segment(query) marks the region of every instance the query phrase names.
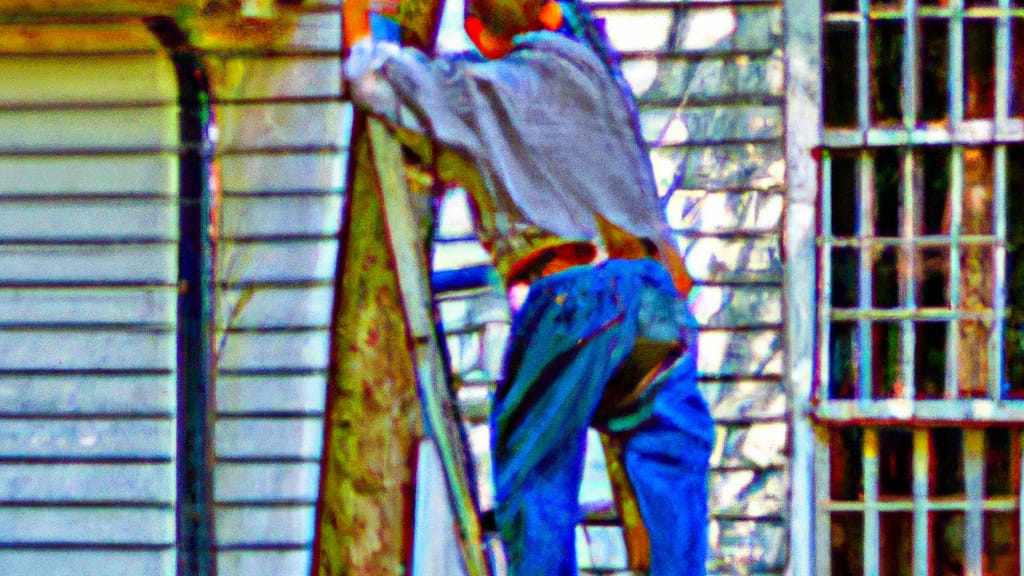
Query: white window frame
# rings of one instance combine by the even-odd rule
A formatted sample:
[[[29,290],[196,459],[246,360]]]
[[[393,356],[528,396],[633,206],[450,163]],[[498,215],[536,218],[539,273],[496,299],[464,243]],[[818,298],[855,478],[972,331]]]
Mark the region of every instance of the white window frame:
[[[1021,489],[1008,501],[984,497],[984,425],[1001,424],[1024,428],[1024,401],[1001,399],[1003,333],[996,327],[990,347],[989,382],[985,398],[958,398],[955,357],[947,368],[946,399],[917,401],[911,385],[896,399],[871,399],[869,389],[850,401],[827,398],[827,329],[834,312],[829,307],[829,257],[831,235],[825,214],[819,231],[819,207],[827,198],[829,150],[856,150],[885,146],[913,147],[924,143],[946,145],[951,149],[954,170],[964,147],[992,146],[995,253],[994,284],[1005,284],[1005,196],[1007,189],[1007,144],[1024,142],[1024,122],[1009,116],[1011,53],[1010,0],[999,0],[996,8],[995,95],[994,119],[964,120],[963,99],[963,57],[949,58],[950,129],[943,131],[917,129],[914,113],[918,93],[915,26],[909,26],[904,36],[903,97],[903,126],[883,129],[870,126],[866,29],[871,0],[858,0],[856,25],[861,39],[858,49],[858,128],[825,130],[823,103],[823,30],[826,16],[819,1],[783,0],[787,67],[785,112],[788,191],[784,239],[786,354],[784,381],[789,391],[792,432],[790,511],[790,561],[786,574],[827,576],[831,573],[830,513],[841,509],[829,500],[829,437],[821,432],[836,424],[864,426],[864,498],[853,508],[865,514],[865,573],[878,573],[878,546],[869,541],[878,537],[877,452],[879,429],[925,424],[972,424],[963,434],[966,499],[957,509],[965,514],[964,566],[968,573],[981,573],[984,511],[1016,511],[1022,536]],[[929,571],[927,514],[937,508],[927,495],[929,447],[927,429],[913,428],[914,462],[913,512],[915,542],[913,574],[923,576]],[[963,35],[963,0],[949,0],[951,49]],[[862,294],[854,320],[866,321],[874,311]],[[958,203],[963,174],[950,174],[953,204]],[[903,0],[904,17],[913,19],[920,13],[916,0]],[[1001,327],[1005,309],[997,300],[991,313],[993,323]],[[905,382],[913,382],[913,359],[900,363]],[[1022,569],[1018,571],[1024,576],[1024,546],[1019,542]],[[861,168],[870,170],[870,158],[865,153]],[[904,194],[912,194],[913,182],[906,182]],[[955,310],[957,287],[954,282],[951,299]],[[957,268],[955,242],[950,262]],[[902,330],[906,341],[911,319]],[[955,337],[946,350],[955,349]]]

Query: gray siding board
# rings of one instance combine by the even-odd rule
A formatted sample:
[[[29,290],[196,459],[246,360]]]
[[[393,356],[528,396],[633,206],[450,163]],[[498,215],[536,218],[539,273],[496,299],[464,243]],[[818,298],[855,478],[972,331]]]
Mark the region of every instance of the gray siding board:
[[[164,374],[103,374],[61,373],[57,371],[26,374],[5,374],[0,377],[0,414],[5,417],[31,414],[36,415],[71,416],[101,414],[123,414],[169,416],[174,414],[176,378],[170,369]]]
[[[72,323],[87,324],[127,324],[131,323],[172,325],[175,320],[176,310],[176,296],[173,290],[167,288],[131,287],[71,288],[13,288],[0,286],[0,325],[9,324],[27,325],[36,324]]]
[[[711,473],[709,481],[709,491],[711,495],[709,506],[712,514],[732,518],[740,518],[757,519],[761,518],[776,519],[786,514],[786,494],[789,480],[784,469],[745,469],[729,471],[715,471]]]
[[[222,169],[223,187],[224,193],[258,192],[274,192],[341,191],[344,187],[347,154],[327,151],[322,152],[281,154],[265,153],[254,153],[224,156],[218,159]]]
[[[300,501],[310,504],[315,503],[318,494],[319,472],[319,465],[315,463],[275,463],[271,464],[253,463],[222,463],[217,466],[215,480],[216,498],[218,502],[225,504],[249,502],[275,503]]]
[[[153,331],[131,331],[115,328],[84,330],[34,328],[16,330],[0,329],[0,370],[152,370],[174,370],[176,363],[176,350],[173,330],[161,332]]]
[[[175,536],[173,506],[162,509],[122,507],[72,508],[65,507],[45,508],[16,508],[0,507],[0,542],[10,543],[39,544],[59,543],[77,545],[103,545],[140,546],[173,545]]]
[[[225,55],[207,59],[214,78],[236,78],[230,85],[223,81],[212,96],[217,106],[237,101],[278,101],[290,99],[307,99],[316,98],[335,99],[340,85],[340,68],[336,55],[317,56],[309,54],[298,57],[286,55]]]
[[[237,242],[225,242],[221,244],[221,255],[218,260],[217,273],[219,282],[233,283],[238,282],[331,280],[334,274],[337,256],[337,243],[333,240],[294,240],[287,239],[279,241]]]
[[[239,415],[269,413],[289,413],[315,415],[321,414],[324,408],[326,391],[323,375],[279,375],[263,376],[255,375],[243,376],[222,374],[218,381],[218,410],[221,414]]]
[[[260,418],[230,419],[220,418],[217,423],[215,447],[217,458],[289,458],[319,460],[323,439],[321,419],[317,417],[272,419]]]
[[[782,126],[781,110],[776,106],[758,106],[748,105],[743,107],[727,106],[687,106],[675,108],[659,107],[647,107],[640,112],[640,122],[643,136],[652,146],[701,145],[738,141],[776,141],[780,138]]]
[[[669,225],[673,229],[686,232],[687,236],[698,236],[704,234],[734,235],[769,234],[777,232],[781,224],[785,198],[780,191],[726,191],[678,189],[669,196],[666,203],[666,211]]]
[[[779,520],[723,519],[713,519],[709,527],[709,548],[714,552],[708,565],[709,572],[713,574],[719,571],[729,574],[756,574],[764,572],[780,572],[785,568],[787,549],[786,543],[787,531],[785,523]]]
[[[113,576],[173,574],[176,561],[173,548],[169,547],[165,550],[114,551],[104,550],[0,550],[0,564],[3,568],[5,576],[39,576],[40,566],[45,566],[47,576]]]
[[[781,383],[774,379],[764,380],[741,379],[721,381],[703,381],[700,386],[701,391],[710,408],[714,419],[720,423],[746,423],[767,420],[781,420],[787,415],[787,394]]]
[[[754,102],[781,99],[784,67],[782,56],[773,51],[764,53],[720,54],[708,54],[698,58],[688,55],[667,56],[659,58],[649,55],[625,57],[622,66],[626,79],[638,94],[638,101],[642,107],[667,104],[706,105],[744,101]]]
[[[170,105],[156,111],[120,106],[113,106],[109,108],[83,109],[7,110],[0,112],[0,133],[5,134],[0,152],[6,154],[10,151],[54,151],[95,149],[99,144],[109,149],[145,150],[171,148],[177,146],[178,134],[175,128],[176,109]],[[103,130],[102,139],[97,137],[97,127],[117,127],[117,130]]]
[[[773,141],[750,142],[732,142],[713,145],[671,146],[654,148],[650,153],[660,194],[664,195],[679,188],[725,190],[735,189],[756,190],[777,190],[784,175],[784,152],[781,142]]]
[[[309,553],[305,550],[239,550],[237,551],[223,551],[218,554],[218,576],[251,576],[257,574],[299,575],[308,572],[311,559]]]
[[[0,464],[0,499],[8,503],[35,503],[50,501],[66,504],[95,503],[138,502],[173,504],[175,477],[174,465],[170,463],[110,464],[71,463],[49,464],[5,464]]]
[[[142,199],[66,199],[57,203],[50,198],[11,201],[0,198],[0,243],[14,243],[28,241],[62,240],[72,238],[82,241],[130,241],[136,239],[177,241],[177,206],[166,198]],[[111,214],[117,214],[117,218],[110,218]],[[46,226],[40,226],[39,222],[45,222]]]
[[[290,287],[255,287],[250,284],[242,287],[229,286],[221,291],[218,312],[218,329],[222,330],[228,327],[235,329],[246,329],[263,328],[272,329],[293,327],[314,328],[328,328],[333,290],[330,285],[312,286],[303,285]]]
[[[261,238],[287,235],[334,236],[339,232],[342,196],[332,193],[328,195],[298,195],[259,197],[232,194],[224,197],[222,207],[225,226],[223,233],[224,240],[242,236],[246,238]]]
[[[710,328],[740,328],[745,329],[771,327],[776,327],[782,324],[782,290],[774,286],[764,286],[752,287],[748,286],[726,287],[712,285],[700,288],[694,298],[695,315],[703,327]]]
[[[174,457],[175,447],[173,443],[174,423],[170,418],[155,420],[136,420],[118,419],[90,420],[42,419],[20,420],[9,418],[4,420],[0,436],[0,458],[9,459],[15,458],[84,460],[97,459],[169,459]]]
[[[324,329],[271,332],[230,332],[222,341],[223,345],[219,351],[218,365],[221,370],[269,370],[287,368],[311,370],[324,369],[327,365],[327,339],[328,331]]]
[[[0,245],[0,282],[24,283],[175,283],[177,269],[176,248],[174,244],[119,244],[94,245]]]
[[[335,147],[351,130],[351,115],[350,106],[328,100],[323,102],[277,103],[237,103],[224,102],[217,106],[218,121],[223,125],[219,144],[223,153],[230,153],[234,150],[257,150],[261,148],[316,147]],[[233,121],[233,117],[244,118],[244,121]]]
[[[248,546],[286,546],[291,545],[309,547],[312,543],[314,514],[314,505],[301,506],[260,507],[252,506],[218,506],[216,517],[218,529],[218,543],[220,547],[238,548]]]
[[[686,258],[687,266],[691,275],[697,282],[708,283],[756,283],[779,284],[783,271],[778,237],[772,236],[750,238],[681,238],[679,244]]]
[[[54,195],[74,197],[80,195],[110,194],[163,196],[176,194],[177,173],[176,154],[164,154],[108,156],[65,155],[61,156],[0,156],[0,194],[19,195]]]

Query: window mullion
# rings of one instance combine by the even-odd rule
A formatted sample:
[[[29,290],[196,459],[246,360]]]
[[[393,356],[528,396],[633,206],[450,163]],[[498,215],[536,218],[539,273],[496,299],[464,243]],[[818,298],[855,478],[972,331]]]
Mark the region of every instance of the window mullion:
[[[815,449],[814,462],[816,479],[815,484],[816,503],[815,520],[815,537],[817,542],[815,554],[815,568],[814,575],[819,576],[831,576],[832,527],[831,518],[831,508],[827,504],[831,502],[830,446],[827,433],[823,431],[815,435]]]
[[[1010,10],[1010,0],[998,0],[999,12],[996,34],[995,75],[995,131],[997,136],[1003,134],[1007,131],[1011,87],[1012,67],[1011,51],[1012,45]]]
[[[959,146],[954,146],[950,158],[949,225],[950,256],[949,265],[949,303],[954,319],[948,326],[946,357],[945,398],[954,399],[959,397],[959,365],[958,358],[962,291],[961,280],[961,248],[960,241],[962,222],[962,206],[964,173],[963,166],[963,149]]]
[[[929,576],[929,558],[930,554],[929,543],[929,508],[928,504],[930,479],[929,472],[930,451],[931,447],[928,429],[914,429],[913,436],[913,498],[914,502],[913,539],[913,576]]]
[[[1018,544],[1018,576],[1024,576],[1024,536],[1024,501],[1024,459],[1021,452],[1024,447],[1024,441],[1021,440],[1024,435],[1024,430],[1019,429],[1011,432],[1011,471],[1016,474],[1018,528],[1017,536]],[[1014,434],[1016,438],[1014,442]]]
[[[902,174],[901,191],[903,198],[903,207],[901,234],[903,242],[902,249],[904,264],[900,269],[900,284],[902,288],[901,306],[905,311],[912,312],[917,309],[916,254],[914,239],[920,227],[917,207],[921,205],[919,180],[912,149],[908,148],[902,152]],[[902,350],[900,359],[903,387],[902,398],[909,400],[914,399],[916,387],[915,363],[915,350],[916,342],[914,322],[911,318],[906,318],[901,321]]]
[[[874,221],[875,205],[874,160],[869,150],[862,150],[859,163],[858,192],[860,196],[860,209],[858,231],[858,239],[862,240],[874,237]],[[872,373],[873,359],[871,321],[863,318],[857,321],[857,357],[858,396],[861,400],[868,401],[872,400]],[[862,242],[859,252],[858,281],[858,311],[862,313],[871,311],[873,300],[873,274],[872,265],[875,247],[869,242]]]
[[[832,305],[831,301],[832,287],[832,256],[833,246],[832,211],[832,157],[826,150],[822,155],[821,172],[821,210],[820,225],[822,229],[819,259],[820,267],[821,290],[818,304],[819,308],[818,352],[820,382],[824,382],[824,388],[817,391],[818,396],[827,400],[831,398],[831,392],[828,387],[830,370],[829,344],[831,336],[831,327]]]
[[[1006,205],[1007,191],[1007,146],[996,146],[993,153],[993,233],[995,237],[995,244],[993,249],[992,294],[993,316],[988,347],[989,372],[988,397],[995,400],[1002,398],[1005,358],[1003,341],[1007,291],[1006,263],[1007,215]]]
[[[863,439],[863,485],[865,510],[863,544],[863,567],[865,575],[873,575],[880,574],[880,545],[879,488],[879,436],[877,428],[865,428]]]
[[[870,0],[859,0],[860,19],[858,25],[857,70],[857,87],[858,127],[862,134],[866,134],[870,126],[870,4]]]
[[[985,431],[980,429],[970,429],[963,432],[964,450],[964,470],[966,493],[966,512],[964,538],[964,568],[966,574],[982,574],[982,555],[984,522],[982,504],[984,497],[985,474],[983,459],[985,455]]]
[[[952,13],[949,23],[949,72],[948,76],[949,86],[949,116],[951,132],[957,134],[964,115],[964,87],[963,39],[964,35],[963,22],[963,0],[949,0],[949,7]]]
[[[917,80],[918,58],[917,42],[918,28],[916,16],[917,12],[917,0],[905,0],[905,7],[904,20],[905,24],[902,66],[903,83],[903,120],[904,126],[908,131],[915,129],[918,104],[918,84]]]

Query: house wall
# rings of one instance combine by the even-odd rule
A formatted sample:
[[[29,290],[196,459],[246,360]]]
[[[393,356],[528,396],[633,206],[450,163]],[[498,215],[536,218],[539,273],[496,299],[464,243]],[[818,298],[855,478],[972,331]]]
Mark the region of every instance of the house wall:
[[[351,106],[341,100],[340,16],[335,2],[307,3],[301,17],[234,30],[230,36],[219,30],[197,30],[193,38],[210,76],[212,105],[219,134],[214,161],[220,188],[220,238],[217,244],[217,335],[218,345],[214,482],[219,575],[271,574],[296,575],[309,573],[322,446],[330,319],[344,188]]]
[[[700,357],[701,388],[719,425],[708,491],[711,514],[709,571],[724,574],[782,573],[787,561],[787,396],[781,380],[783,367],[781,226],[785,196],[786,169],[782,137],[784,80],[782,3],[762,1],[702,2],[693,1],[637,8],[625,6],[600,12],[608,18],[607,30],[624,57],[624,70],[639,99],[644,136],[652,146],[652,157],[669,223],[676,232],[690,271],[698,283],[692,298],[694,311],[701,324]],[[642,24],[644,33],[625,33]]]
[[[196,30],[193,39],[210,76],[212,103],[219,132],[215,152],[215,189],[219,191],[217,338],[218,348],[214,472],[219,574],[303,574],[308,570],[319,469],[331,297],[344,188],[350,106],[342,100],[337,2],[305,2],[305,15],[280,23],[237,28],[232,36],[215,27]],[[776,1],[593,3],[623,61],[623,70],[636,93],[666,212],[698,285],[692,300],[701,325],[701,386],[719,424],[710,485],[711,522],[709,567],[714,574],[779,574],[786,565],[787,407],[783,388],[781,224],[786,189],[782,137],[783,64],[781,3]],[[160,504],[163,515],[173,500],[171,466],[174,401],[166,382],[153,389],[140,378],[123,384],[139,406],[104,405],[99,388],[67,389],[67,381],[53,384],[53,396],[20,402],[26,412],[80,419],[72,424],[54,424],[53,443],[78,441],[90,409],[112,424],[100,430],[99,442],[125,443],[152,411],[163,458],[137,493]],[[468,300],[454,300],[443,308],[455,370],[464,381],[472,439],[480,457],[486,444],[480,393],[498,376],[508,320],[500,295],[481,293]],[[0,522],[0,572],[27,573],[32,564],[14,527]],[[458,268],[482,262],[456,215],[444,229],[450,244],[464,243],[464,250],[438,253],[439,268]],[[47,472],[36,463],[29,474],[8,459],[0,470],[0,499],[9,509],[19,487]],[[4,439],[0,453],[16,458],[49,426],[45,417],[22,423],[16,407],[3,415],[28,430],[22,440]],[[173,573],[170,533],[159,532],[160,550],[140,561],[146,573]],[[75,573],[101,574],[115,554],[83,555]],[[86,498],[95,482],[83,466],[80,493],[38,493],[35,500]],[[4,376],[0,390],[10,397],[29,385],[22,377]],[[597,457],[587,475],[595,494],[605,489]],[[3,316],[4,323],[32,324],[24,317]],[[135,414],[125,425],[117,417],[121,410]],[[0,245],[0,256],[13,257],[15,249]],[[17,339],[32,332],[20,327]]]

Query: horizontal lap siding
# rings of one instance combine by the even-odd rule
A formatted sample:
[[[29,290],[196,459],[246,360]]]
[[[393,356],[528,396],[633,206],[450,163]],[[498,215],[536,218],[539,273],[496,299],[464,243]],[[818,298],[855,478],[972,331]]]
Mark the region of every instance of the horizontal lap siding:
[[[240,51],[214,37],[199,46],[211,77],[214,114],[219,130],[216,161],[222,186],[220,239],[217,249],[217,333],[218,347],[215,489],[218,570],[221,576],[256,574],[307,574],[310,565],[322,443],[330,318],[352,107],[340,99],[339,14],[315,11],[303,17],[272,46]]]
[[[175,438],[178,130],[177,89],[173,67],[152,40],[134,54],[0,56],[0,226],[0,573],[13,576],[40,574],[88,576],[116,574],[174,574],[175,564]],[[61,26],[34,28],[41,43],[62,36]],[[126,38],[148,38],[145,27],[135,25]]]
[[[701,388],[719,426],[709,482],[710,532],[709,569],[712,574],[782,573],[786,563],[786,497],[788,492],[786,394],[781,382],[783,360],[781,223],[784,204],[785,169],[782,138],[783,67],[781,5],[777,2],[660,2],[595,4],[615,47],[623,53],[623,70],[641,105],[641,131],[652,148],[652,161],[667,215],[697,285],[691,301],[702,328],[699,340]]]

